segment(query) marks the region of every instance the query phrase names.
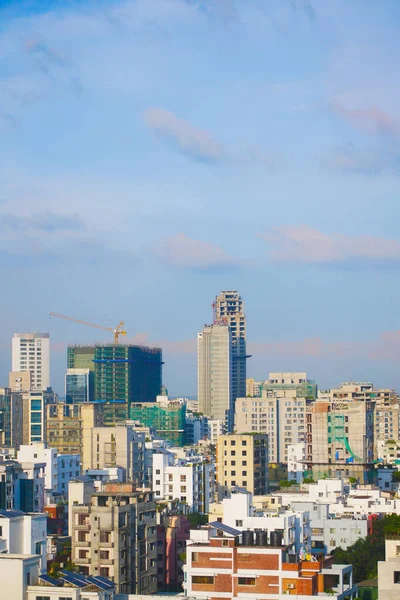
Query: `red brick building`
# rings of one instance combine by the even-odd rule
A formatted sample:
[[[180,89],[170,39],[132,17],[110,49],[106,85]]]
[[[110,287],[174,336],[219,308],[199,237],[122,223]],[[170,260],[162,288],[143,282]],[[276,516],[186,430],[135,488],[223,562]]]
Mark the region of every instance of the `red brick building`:
[[[268,546],[254,545],[254,541],[248,545],[244,545],[239,531],[231,530],[231,535],[216,528],[194,531],[187,547],[187,563],[185,569],[185,592],[187,596],[200,599],[217,600],[224,598],[245,598],[257,600],[283,600],[289,595],[300,596],[306,600],[328,591],[331,598],[338,600],[352,600],[356,598],[357,586],[353,586],[352,565],[333,565],[333,558],[329,557],[322,561],[308,561],[288,562],[286,550],[284,546]]]

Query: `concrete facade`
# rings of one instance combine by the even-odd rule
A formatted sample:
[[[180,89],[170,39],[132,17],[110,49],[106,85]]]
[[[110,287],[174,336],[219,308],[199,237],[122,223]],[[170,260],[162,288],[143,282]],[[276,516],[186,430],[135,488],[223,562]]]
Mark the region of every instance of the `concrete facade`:
[[[268,436],[260,434],[232,434],[219,436],[217,443],[217,482],[218,494],[220,498],[227,496],[232,488],[237,486],[245,488],[254,495],[263,495],[268,493]]]
[[[12,339],[12,372],[18,372],[29,371],[31,374],[31,390],[43,391],[50,387],[50,335],[47,333],[15,333]]]

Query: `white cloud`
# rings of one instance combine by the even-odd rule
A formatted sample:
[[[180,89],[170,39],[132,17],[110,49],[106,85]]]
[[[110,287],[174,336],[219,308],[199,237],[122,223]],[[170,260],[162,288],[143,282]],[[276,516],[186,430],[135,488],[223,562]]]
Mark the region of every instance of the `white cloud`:
[[[155,253],[161,259],[175,267],[203,270],[223,268],[235,268],[239,266],[239,262],[227,254],[223,249],[216,245],[198,240],[193,239],[182,233],[164,239],[160,244]]]
[[[354,261],[389,262],[400,262],[400,242],[396,240],[383,238],[369,235],[327,234],[306,225],[298,226],[283,226],[261,236],[268,244],[269,250],[269,256],[272,260],[317,263],[341,263]]]

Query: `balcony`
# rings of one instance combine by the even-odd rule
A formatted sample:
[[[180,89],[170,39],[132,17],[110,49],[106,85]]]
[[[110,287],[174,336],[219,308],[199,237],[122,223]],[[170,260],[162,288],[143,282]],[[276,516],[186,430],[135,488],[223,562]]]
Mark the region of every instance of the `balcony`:
[[[77,565],[86,565],[90,564],[90,558],[75,558],[73,562]]]
[[[91,542],[89,541],[76,541],[72,543],[75,547],[84,548],[88,548],[91,546]]]

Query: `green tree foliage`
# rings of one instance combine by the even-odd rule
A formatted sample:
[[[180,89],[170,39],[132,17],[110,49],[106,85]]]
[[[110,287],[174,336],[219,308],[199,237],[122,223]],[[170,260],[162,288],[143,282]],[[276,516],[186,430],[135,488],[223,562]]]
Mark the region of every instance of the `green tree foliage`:
[[[279,487],[282,488],[288,488],[294,486],[292,485],[297,485],[297,484],[296,480],[291,480],[289,481],[285,480],[281,480],[279,483]]]
[[[186,515],[186,516],[192,527],[196,527],[200,525],[204,525],[208,523],[208,516],[204,514],[196,512],[193,512]]]
[[[391,536],[400,537],[400,516],[396,515],[389,515],[383,518],[378,519],[373,522],[372,534],[366,538],[357,540],[353,545],[344,550],[338,546],[333,552],[335,564],[353,564],[353,575],[356,583],[368,579],[377,577],[377,562],[385,560],[385,536]]]
[[[393,482],[399,482],[400,480],[400,471],[394,471],[392,475],[392,478]]]

